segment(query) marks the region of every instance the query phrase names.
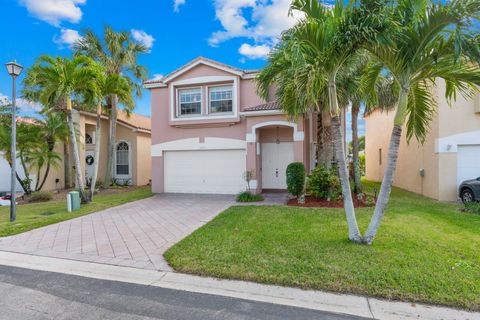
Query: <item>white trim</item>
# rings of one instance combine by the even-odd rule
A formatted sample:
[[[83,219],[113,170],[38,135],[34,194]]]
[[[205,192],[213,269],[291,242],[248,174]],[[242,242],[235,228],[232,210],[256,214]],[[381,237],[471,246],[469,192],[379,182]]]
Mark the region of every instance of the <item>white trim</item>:
[[[183,119],[196,118],[200,117],[203,115],[204,107],[204,102],[203,104],[204,96],[204,91],[202,86],[191,86],[193,87],[188,87],[176,88],[175,91],[175,97],[176,105],[175,112],[176,118],[185,118]],[[184,90],[197,90],[197,88],[200,92],[200,105],[201,109],[199,114],[194,114],[182,115],[180,111],[180,107],[181,101],[180,96],[180,92]]]
[[[200,138],[191,138],[175,140],[159,144],[152,145],[151,149],[151,153],[152,157],[162,157],[164,151],[180,151],[203,150],[241,150],[246,149],[246,141],[237,139],[222,138],[210,137],[206,137],[203,143],[200,142]]]
[[[115,144],[113,168],[113,177],[116,179],[132,179],[132,169],[133,171],[132,162],[132,151],[131,143],[128,141],[124,140],[120,140],[115,143]],[[119,175],[116,173],[117,157],[117,148],[120,143],[126,143],[128,146],[128,156],[129,174],[127,175]]]
[[[199,120],[224,119],[236,119],[238,116],[238,106],[239,88],[238,77],[234,76],[210,76],[208,77],[200,77],[177,81],[170,84],[170,122],[192,121]],[[219,82],[228,82],[233,82],[232,89],[233,108],[233,112],[226,114],[194,116],[189,117],[187,116],[175,117],[176,113],[175,107],[177,98],[176,93],[176,86],[183,85],[189,85],[202,86],[204,84]],[[203,100],[203,94],[201,99]],[[203,101],[202,102],[202,108],[203,106]]]
[[[293,136],[293,141],[297,142],[298,141],[304,141],[304,132],[302,131],[298,131],[298,127],[296,123],[287,121],[283,121],[279,120],[280,121],[271,121],[263,122],[256,124],[252,127],[251,132],[246,134],[246,141],[249,142],[257,142],[256,134],[256,130],[262,127],[271,126],[285,126],[292,127],[294,131]]]
[[[208,115],[214,115],[212,116],[219,115],[229,115],[233,114],[234,107],[233,106],[233,101],[234,97],[233,93],[234,89],[233,84],[218,84],[216,85],[207,85],[205,89],[206,89],[206,104],[205,113]],[[211,112],[211,101],[212,103],[210,91],[213,88],[223,88],[221,87],[225,88],[229,87],[232,92],[232,99],[231,97],[232,103],[232,111],[222,112]],[[214,100],[217,101],[227,101],[230,99],[225,99],[227,100]]]
[[[480,130],[476,131],[466,132],[448,136],[441,138],[435,139],[435,153],[456,153],[458,150],[458,145],[475,145],[480,143]]]
[[[258,72],[254,72],[256,73],[247,74],[242,76],[242,79],[255,79],[258,74]]]
[[[259,111],[250,111],[240,112],[239,114],[242,116],[257,116],[274,115],[281,115],[285,114],[283,111],[279,110],[261,110]]]
[[[168,85],[160,82],[156,83],[147,83],[142,86],[146,89],[161,88],[168,87]]]
[[[257,155],[261,155],[261,146],[260,142],[257,142],[256,145],[256,153]]]
[[[243,72],[235,69],[229,68],[225,66],[207,61],[203,59],[200,59],[194,63],[171,74],[167,77],[162,79],[163,83],[167,83],[171,80],[192,69],[201,64],[202,64],[224,71],[234,74],[238,76],[243,76],[244,74]]]

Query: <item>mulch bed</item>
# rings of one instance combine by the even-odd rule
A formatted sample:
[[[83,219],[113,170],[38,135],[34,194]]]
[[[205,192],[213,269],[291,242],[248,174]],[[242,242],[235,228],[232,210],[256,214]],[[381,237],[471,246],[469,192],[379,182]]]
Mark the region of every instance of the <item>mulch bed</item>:
[[[290,199],[287,203],[288,206],[306,207],[311,208],[319,207],[330,208],[342,208],[344,207],[342,199],[333,201],[330,201],[326,199],[321,199],[310,196],[305,196],[305,203],[300,204],[296,198]],[[365,196],[363,200],[358,200],[357,196],[353,195],[354,208],[363,207],[372,207],[372,202],[368,203]]]

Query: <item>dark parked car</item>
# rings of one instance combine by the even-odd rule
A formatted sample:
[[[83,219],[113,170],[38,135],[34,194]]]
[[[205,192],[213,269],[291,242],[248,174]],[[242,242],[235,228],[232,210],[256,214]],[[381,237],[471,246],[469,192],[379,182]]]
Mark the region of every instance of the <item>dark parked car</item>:
[[[459,188],[459,195],[463,203],[467,203],[475,201],[480,201],[480,177],[476,179],[469,180],[462,182]]]

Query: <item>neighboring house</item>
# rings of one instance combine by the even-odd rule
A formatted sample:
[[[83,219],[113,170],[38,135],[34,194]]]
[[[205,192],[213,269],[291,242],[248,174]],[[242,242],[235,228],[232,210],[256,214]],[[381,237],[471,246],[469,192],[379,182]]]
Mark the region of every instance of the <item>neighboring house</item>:
[[[128,183],[134,185],[145,185],[149,184],[151,177],[150,149],[151,145],[151,123],[150,118],[133,113],[128,118],[124,111],[119,110],[118,114],[116,135],[117,141],[115,147],[113,169],[113,178],[121,183]],[[101,140],[100,159],[94,159],[96,120],[96,114],[81,111],[74,114],[74,120],[76,124],[79,136],[80,156],[82,171],[86,180],[93,175],[93,163],[100,160],[98,178],[102,182],[105,176],[107,156],[108,126],[108,117],[103,115],[101,125]],[[65,166],[65,149],[63,143],[58,143],[55,151],[63,156],[60,165],[51,169],[43,190],[48,191],[65,189],[65,170],[69,170],[71,182],[75,184],[74,163],[73,155],[69,146],[69,165]],[[8,191],[10,187],[10,167],[0,153],[0,175],[1,179],[0,191]],[[25,177],[20,165],[17,165],[21,178]],[[31,174],[30,178],[36,181],[36,176]],[[22,191],[21,187],[17,182],[17,190]]]
[[[456,102],[449,106],[445,98],[445,85],[444,81],[438,81],[436,91],[438,99],[438,112],[431,121],[429,133],[423,145],[418,142],[414,138],[407,144],[404,130],[400,148],[394,185],[438,200],[447,201],[457,201],[458,187],[462,181],[480,177],[480,98],[478,94],[474,99],[466,100],[459,95]],[[394,111],[388,112],[375,111],[366,116],[366,178],[370,180],[381,181],[387,161],[389,140],[393,124]]]
[[[123,110],[119,110],[117,118],[116,142],[113,160],[113,179],[121,183],[128,182],[133,185],[146,185],[150,182],[151,176],[150,145],[151,147],[151,121],[148,117],[133,113],[128,117]],[[83,171],[84,170],[86,179],[90,178],[93,174],[93,167],[92,157],[94,156],[96,124],[96,114],[80,111],[74,119],[75,122],[79,124],[80,140],[80,156]],[[105,175],[107,157],[108,131],[108,117],[104,116],[101,123],[101,146],[100,153],[98,179],[103,182]],[[70,157],[73,180],[73,157]]]
[[[286,166],[294,161],[303,162],[309,172],[315,165],[316,117],[307,115],[292,122],[281,110],[275,101],[264,102],[257,94],[255,81],[256,71],[242,70],[203,57],[199,57],[159,80],[150,80],[145,82],[144,86],[151,90],[152,138],[152,184],[154,192],[235,194],[246,189],[244,174],[247,170],[255,172],[255,179],[249,184],[256,193],[263,190],[286,189]],[[275,97],[272,89],[270,101]]]

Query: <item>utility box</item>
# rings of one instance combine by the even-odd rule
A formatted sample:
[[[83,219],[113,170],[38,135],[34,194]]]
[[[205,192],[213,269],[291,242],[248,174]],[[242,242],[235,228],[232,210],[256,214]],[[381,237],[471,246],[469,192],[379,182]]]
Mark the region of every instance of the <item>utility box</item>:
[[[67,208],[68,212],[72,212],[80,209],[80,196],[78,191],[72,191],[67,194]]]

